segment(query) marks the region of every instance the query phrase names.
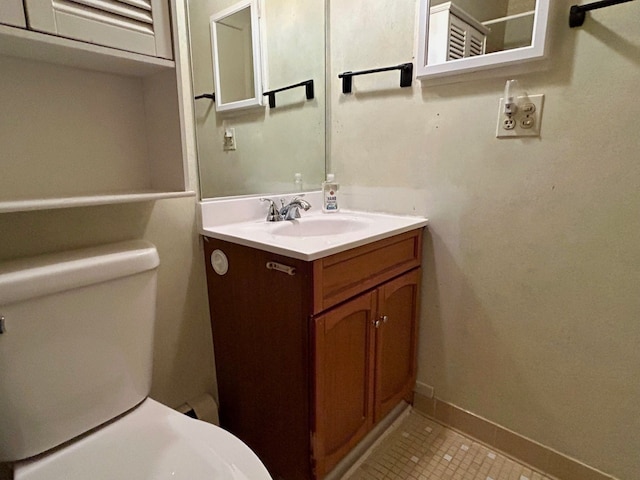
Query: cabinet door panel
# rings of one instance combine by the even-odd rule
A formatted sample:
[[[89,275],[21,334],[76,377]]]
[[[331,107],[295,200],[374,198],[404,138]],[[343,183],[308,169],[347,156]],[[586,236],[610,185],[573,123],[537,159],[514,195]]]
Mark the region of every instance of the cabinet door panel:
[[[372,323],[376,292],[369,292],[333,310],[319,316],[315,320],[315,401],[316,409],[314,423],[315,440],[314,451],[316,474],[320,476],[327,472],[357,444],[371,428],[373,408],[373,364],[372,359],[373,341]]]
[[[378,312],[380,322],[376,332],[376,369],[375,422],[379,421],[399,403],[402,399],[410,396],[415,383],[416,372],[417,325],[420,283],[420,269],[416,269],[400,277],[385,284],[379,289]]]
[[[0,0],[0,24],[6,24],[21,27],[26,27],[25,17],[23,7],[22,0]]]
[[[123,50],[170,59],[172,58],[169,7],[167,0],[142,0],[134,4],[125,0],[112,0],[108,3],[95,0],[66,0],[62,3],[51,0],[26,0],[25,4],[31,29],[60,36]]]

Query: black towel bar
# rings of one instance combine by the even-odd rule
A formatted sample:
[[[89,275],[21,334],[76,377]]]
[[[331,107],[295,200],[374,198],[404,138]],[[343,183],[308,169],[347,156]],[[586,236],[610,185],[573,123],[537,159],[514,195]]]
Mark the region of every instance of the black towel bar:
[[[354,76],[375,73],[394,70],[401,70],[400,87],[409,87],[412,85],[413,69],[413,63],[405,63],[399,65],[388,67],[352,72],[351,71],[340,73],[337,77],[342,79],[342,93],[347,94],[352,92],[352,77]]]
[[[269,96],[269,105],[271,109],[276,107],[275,95],[276,93],[294,88],[304,86],[306,90],[306,99],[310,100],[314,98],[314,80],[308,80],[296,84],[269,91],[263,93],[263,96]]]
[[[629,2],[634,0],[601,0],[585,5],[574,5],[570,8],[569,25],[572,28],[579,27],[583,25],[586,16],[586,12],[591,10],[603,8],[623,3]]]
[[[204,99],[210,99],[215,102],[215,93],[212,93],[208,94],[203,94],[195,96],[195,100]]]

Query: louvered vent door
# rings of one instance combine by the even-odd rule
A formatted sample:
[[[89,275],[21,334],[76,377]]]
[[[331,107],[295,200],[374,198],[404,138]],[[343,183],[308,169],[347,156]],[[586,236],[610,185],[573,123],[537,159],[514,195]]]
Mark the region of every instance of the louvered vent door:
[[[485,52],[486,38],[484,34],[474,28],[466,22],[454,15],[449,15],[449,32],[447,56],[447,60],[452,60],[480,55]]]
[[[30,29],[100,45],[148,55],[171,59],[172,55],[170,17],[168,0],[24,0]]]

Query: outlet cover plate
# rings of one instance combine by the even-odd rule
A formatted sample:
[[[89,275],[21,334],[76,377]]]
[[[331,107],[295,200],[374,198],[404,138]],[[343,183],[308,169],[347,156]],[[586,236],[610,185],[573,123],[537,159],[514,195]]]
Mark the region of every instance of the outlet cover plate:
[[[498,118],[496,129],[496,138],[503,138],[534,137],[540,137],[541,122],[544,100],[544,94],[520,96],[517,99],[518,110],[512,117],[515,122],[515,127],[512,129],[505,129],[503,126],[504,121],[507,117],[504,113],[504,98],[501,98],[499,103]],[[522,105],[527,103],[531,103],[535,105],[535,111],[530,114],[523,112]],[[533,119],[533,125],[529,128],[523,128],[522,124],[530,123]]]
[[[235,132],[235,128],[226,128],[224,133],[223,140],[223,151],[234,151],[237,149]]]

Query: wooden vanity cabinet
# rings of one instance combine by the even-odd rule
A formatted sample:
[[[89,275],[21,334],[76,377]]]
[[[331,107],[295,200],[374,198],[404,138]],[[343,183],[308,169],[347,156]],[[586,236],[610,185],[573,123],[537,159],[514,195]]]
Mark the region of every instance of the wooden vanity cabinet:
[[[415,380],[422,230],[414,230],[318,260],[307,262],[212,238],[204,238],[209,298],[219,394],[221,425],[246,442],[259,456],[276,480],[298,480],[321,479],[383,418],[403,399],[411,401]],[[220,250],[227,256],[229,268],[225,275],[217,275],[211,266],[210,257],[215,250]],[[293,275],[266,267],[271,262],[294,269]]]
[[[421,269],[416,268],[372,290],[342,304],[314,318],[314,411],[315,415],[313,429],[315,433],[313,448],[316,472],[319,478],[329,471],[382,419],[403,399],[411,403],[416,376],[416,355],[420,277]]]

